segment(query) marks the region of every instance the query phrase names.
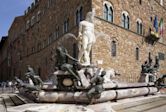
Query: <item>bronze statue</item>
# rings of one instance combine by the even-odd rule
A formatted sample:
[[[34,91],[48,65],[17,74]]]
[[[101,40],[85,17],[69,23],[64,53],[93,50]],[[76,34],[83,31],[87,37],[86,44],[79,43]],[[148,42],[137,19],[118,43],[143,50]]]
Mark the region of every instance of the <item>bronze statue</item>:
[[[159,60],[157,55],[155,58],[155,64],[153,67],[153,59],[152,61],[151,56],[149,56],[148,61],[144,61],[146,62],[141,66],[142,68],[141,74],[142,73],[152,73],[152,74],[156,72],[157,72],[157,71],[159,68]]]
[[[39,88],[35,86],[31,85],[27,83],[25,83],[20,79],[17,77],[15,77],[16,82],[17,82],[16,86],[17,88],[21,88],[21,87],[25,88],[29,91],[34,91],[39,90]]]
[[[144,64],[142,64],[141,68],[142,66],[142,70],[141,73],[148,73],[149,67],[148,62],[146,60]]]
[[[63,47],[57,47],[56,51],[57,55],[57,63],[56,64],[59,70],[66,71],[67,71],[72,75],[78,80],[80,80],[79,76],[77,74],[76,70],[74,70],[75,66],[74,68],[73,65],[67,63],[67,59],[70,59],[76,62],[77,62],[79,61],[69,55],[67,52],[67,50]]]
[[[30,74],[35,75],[34,69],[29,65],[27,65],[27,73],[24,74],[28,75]]]
[[[88,99],[92,101],[94,100],[92,99],[96,99],[99,98],[104,89],[103,86],[104,81],[104,77],[106,73],[107,72],[103,71],[102,70],[101,75],[96,75],[92,78],[90,82],[91,84],[89,88],[90,88],[87,94]]]
[[[25,73],[26,77],[31,79],[34,85],[35,86],[39,86],[40,88],[43,84],[43,82],[40,77],[41,76],[39,76],[35,73],[33,68],[29,65],[28,66],[28,71],[29,72]]]

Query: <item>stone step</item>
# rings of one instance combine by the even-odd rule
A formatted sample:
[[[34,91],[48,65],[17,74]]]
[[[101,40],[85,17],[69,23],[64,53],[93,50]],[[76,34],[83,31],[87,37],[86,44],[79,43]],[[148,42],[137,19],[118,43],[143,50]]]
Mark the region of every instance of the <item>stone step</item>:
[[[33,103],[35,102],[31,100],[23,96],[24,95],[17,94],[16,96],[25,103]]]
[[[129,108],[134,107],[145,104],[153,102],[160,100],[162,100],[162,98],[153,98],[151,99],[141,100],[133,102],[126,103],[122,104],[118,105],[120,104],[116,105],[115,104],[112,108],[118,111],[119,110],[121,110]]]
[[[20,99],[20,98],[15,95],[9,95],[9,96],[15,105],[16,106],[25,104],[25,102]]]
[[[0,105],[5,105],[4,102],[3,98],[1,96],[0,98]]]
[[[16,106],[15,105],[14,103],[8,95],[4,95],[6,96],[3,96],[4,102],[7,108],[12,106]]]
[[[164,106],[160,106],[156,108],[150,109],[143,112],[166,112],[166,105],[162,105]]]
[[[162,98],[164,99],[156,100],[157,101],[151,100],[153,101],[145,104],[143,102],[143,104],[132,107],[127,108],[125,109],[117,110],[117,112],[142,112],[154,109],[162,106],[166,105],[166,99]]]

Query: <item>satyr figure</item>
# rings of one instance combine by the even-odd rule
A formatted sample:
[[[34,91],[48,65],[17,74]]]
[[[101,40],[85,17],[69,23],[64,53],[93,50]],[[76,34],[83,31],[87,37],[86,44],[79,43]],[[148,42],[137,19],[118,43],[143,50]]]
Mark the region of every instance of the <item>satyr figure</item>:
[[[90,82],[91,84],[90,89],[87,94],[88,100],[89,98],[92,102],[94,100],[92,99],[96,99],[99,98],[104,89],[103,86],[104,81],[104,77],[106,73],[107,72],[103,71],[102,70],[101,75],[97,75],[92,78]]]
[[[40,77],[41,76],[39,76],[34,72],[33,68],[29,65],[28,66],[28,72],[24,74],[27,76],[25,77],[32,80],[29,81],[32,81],[35,87],[36,86],[40,86],[40,88],[43,84],[43,82]],[[30,84],[32,85],[31,82]]]
[[[31,75],[35,75],[34,69],[29,65],[27,65],[27,71],[26,75],[33,74]]]
[[[144,64],[142,64],[141,68],[142,66],[142,70],[141,73],[148,73],[149,67],[148,62],[146,60]]]
[[[96,39],[94,33],[94,17],[95,13],[94,8],[92,12],[88,12],[86,16],[86,19],[85,20],[80,22],[79,29],[78,44],[79,51],[78,58],[79,63],[81,63],[81,64],[86,66],[89,65],[90,65],[90,52],[93,44],[95,43]]]

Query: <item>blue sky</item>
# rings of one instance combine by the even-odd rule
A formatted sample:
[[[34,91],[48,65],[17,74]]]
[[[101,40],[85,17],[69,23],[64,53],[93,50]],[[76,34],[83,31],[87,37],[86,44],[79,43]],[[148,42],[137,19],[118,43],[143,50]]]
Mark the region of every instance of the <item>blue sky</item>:
[[[1,41],[1,37],[4,36],[8,35],[8,31],[13,21],[16,16],[19,16],[24,14],[25,8],[26,10],[29,5],[30,7],[30,4],[34,1],[32,0],[1,0],[0,7],[0,39]]]

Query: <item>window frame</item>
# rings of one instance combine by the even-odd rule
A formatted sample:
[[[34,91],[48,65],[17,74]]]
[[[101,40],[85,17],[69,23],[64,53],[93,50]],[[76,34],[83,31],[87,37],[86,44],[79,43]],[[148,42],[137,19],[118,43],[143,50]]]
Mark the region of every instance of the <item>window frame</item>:
[[[140,51],[139,47],[136,47],[135,52],[135,56],[137,61],[139,61],[140,56],[138,55],[140,55]]]
[[[111,55],[112,57],[116,57],[117,55],[117,43],[114,39],[111,43]]]
[[[143,27],[142,20],[138,18],[136,21],[137,27],[136,25],[137,29],[137,33],[141,35],[143,34]]]
[[[76,10],[75,15],[75,23],[78,27],[79,25],[79,24],[83,19],[83,7],[81,6]]]
[[[106,1],[103,3],[103,16],[104,20],[108,21],[113,23],[114,19],[114,13],[113,6],[110,2]]]
[[[123,11],[121,16],[122,26],[124,28],[129,30],[130,28],[130,18],[128,12],[124,11]]]
[[[31,19],[31,25],[32,27],[35,23],[35,16],[32,16]]]

